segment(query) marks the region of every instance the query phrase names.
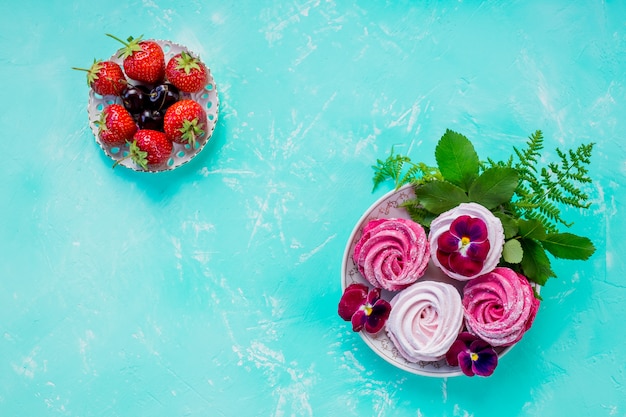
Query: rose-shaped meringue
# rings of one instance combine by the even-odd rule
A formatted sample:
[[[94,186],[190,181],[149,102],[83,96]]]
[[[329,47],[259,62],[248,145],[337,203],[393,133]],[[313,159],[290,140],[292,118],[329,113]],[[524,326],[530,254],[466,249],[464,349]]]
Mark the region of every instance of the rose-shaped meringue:
[[[463,305],[466,324],[468,331],[493,346],[508,346],[516,343],[531,326],[539,306],[539,301],[534,295],[533,289],[527,279],[522,275],[508,268],[500,267],[467,283],[463,291]]]
[[[419,281],[397,294],[391,301],[391,311],[386,326],[387,334],[399,352],[409,362],[428,361],[435,361],[443,358],[456,339],[461,329],[463,322],[463,312],[460,294],[455,287],[447,283],[432,281]]]
[[[430,228],[429,239],[433,262],[450,277],[462,281],[471,280],[492,270],[497,266],[502,253],[504,241],[504,233],[501,221],[483,206],[475,203],[462,203],[456,207],[441,214],[431,222]]]
[[[361,275],[370,282],[373,286],[392,291],[401,290],[413,283],[424,274],[430,257],[429,245],[426,234],[421,225],[410,220],[399,218],[370,220],[363,229],[363,233],[354,248],[353,259]]]

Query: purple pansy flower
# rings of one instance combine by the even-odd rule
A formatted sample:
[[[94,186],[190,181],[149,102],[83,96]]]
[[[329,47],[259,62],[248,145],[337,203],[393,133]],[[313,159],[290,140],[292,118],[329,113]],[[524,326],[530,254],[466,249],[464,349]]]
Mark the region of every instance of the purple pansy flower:
[[[451,366],[459,366],[464,374],[471,377],[475,375],[484,376],[490,376],[494,371],[498,362],[498,356],[491,345],[479,338],[467,332],[461,332],[446,354],[446,361]]]
[[[438,249],[436,255],[440,263],[452,271],[465,276],[471,276],[476,274],[481,271],[490,249],[490,243],[488,239],[488,231],[485,222],[479,218],[474,218],[467,215],[462,215],[455,219],[451,224],[449,230],[441,234],[438,238]]]
[[[338,311],[339,316],[345,320],[352,322],[353,331],[357,332],[363,329],[367,332],[372,334],[376,333],[382,329],[389,316],[391,309],[391,305],[385,300],[380,297],[380,288],[369,289],[366,285],[354,283],[346,288],[339,302]]]

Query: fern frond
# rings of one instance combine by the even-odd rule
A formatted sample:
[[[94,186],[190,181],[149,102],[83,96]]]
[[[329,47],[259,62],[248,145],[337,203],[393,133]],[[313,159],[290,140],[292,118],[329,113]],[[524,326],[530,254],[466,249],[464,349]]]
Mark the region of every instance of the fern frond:
[[[541,155],[541,151],[543,150],[543,135],[541,131],[537,130],[529,137],[524,150],[520,150],[514,146],[513,149],[519,161],[516,168],[522,167],[528,170],[536,172],[537,171],[536,166]]]
[[[425,227],[429,227],[431,222],[436,216],[424,208],[417,199],[409,199],[399,205],[405,209],[412,220],[420,224]]]
[[[506,161],[496,161],[488,157],[486,161],[481,163],[481,168],[483,171],[491,167],[499,167],[512,168],[513,166],[513,156],[510,156],[508,160]]]
[[[377,159],[376,165],[372,167],[374,171],[373,184],[374,182],[374,190],[382,183],[388,180],[393,180],[396,185],[398,183],[403,167],[406,162],[410,162],[410,158],[406,156],[394,154],[393,146],[390,153],[390,155],[384,160]]]
[[[529,137],[523,149],[513,148],[518,161],[513,165],[519,174],[520,180],[511,205],[511,209],[523,218],[540,220],[546,229],[556,231],[557,225],[571,226],[571,224],[563,220],[559,206],[568,206],[578,208],[588,208],[590,204],[588,194],[582,189],[581,185],[591,183],[587,168],[589,164],[593,147],[593,143],[581,145],[574,150],[564,151],[557,148],[556,151],[559,161],[549,163],[541,169],[537,168],[543,145],[543,136],[540,130]]]
[[[427,165],[421,162],[416,164],[407,156],[394,154],[393,147],[389,156],[383,161],[378,159],[376,165],[372,167],[374,171],[374,175],[373,180],[374,184],[373,188],[374,190],[382,183],[388,180],[393,180],[395,188],[395,190],[406,184],[418,184],[437,179],[442,179],[438,169]]]

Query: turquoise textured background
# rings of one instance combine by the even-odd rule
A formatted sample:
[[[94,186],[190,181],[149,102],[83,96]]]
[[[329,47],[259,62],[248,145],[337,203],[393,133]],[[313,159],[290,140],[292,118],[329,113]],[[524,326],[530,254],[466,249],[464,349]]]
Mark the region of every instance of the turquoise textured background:
[[[626,416],[626,307],[624,197],[626,165],[626,2],[616,1],[271,1],[68,1],[4,0],[0,5],[1,152],[0,241],[0,416],[556,416]],[[571,231],[593,238],[598,250],[589,262],[553,262],[559,278],[548,282],[534,327],[501,362],[493,377],[436,379],[406,374],[377,357],[336,313],[342,255],[352,227],[368,206],[392,187],[388,184],[372,194],[371,165],[394,148],[432,164],[434,146],[447,127],[468,135],[481,157],[505,158],[537,128],[545,133],[547,162],[556,156],[552,150],[594,141],[592,209],[566,213],[575,223]],[[94,58],[108,58],[119,46],[104,33],[173,40],[200,54],[213,71],[221,102],[219,121],[212,140],[195,160],[173,172],[150,175],[112,167],[88,128],[85,76],[69,68],[89,65]]]

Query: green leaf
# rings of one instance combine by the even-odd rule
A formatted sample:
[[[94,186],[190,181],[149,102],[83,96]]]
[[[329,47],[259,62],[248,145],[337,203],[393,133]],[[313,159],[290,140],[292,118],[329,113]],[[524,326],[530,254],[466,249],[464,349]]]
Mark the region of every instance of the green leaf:
[[[508,263],[517,264],[521,262],[523,258],[524,253],[520,242],[516,239],[512,239],[507,241],[504,245],[502,254],[504,261]]]
[[[535,282],[540,285],[544,286],[550,277],[556,277],[555,273],[552,271],[550,261],[541,245],[532,239],[520,239],[523,252],[523,258],[521,262],[522,272],[529,280]]]
[[[587,260],[595,251],[595,247],[592,242],[588,238],[575,235],[571,233],[554,233],[546,235],[542,242],[543,247],[554,256],[558,258],[574,260]]]
[[[518,185],[519,179],[518,173],[515,169],[506,167],[491,167],[484,171],[472,184],[469,190],[469,196],[470,200],[480,204],[489,209],[495,208],[499,205],[510,201]]]
[[[519,228],[519,236],[527,238],[532,238],[541,241],[543,241],[546,236],[545,229],[542,222],[538,220],[534,219],[525,220],[521,218],[518,222]]]
[[[446,181],[431,181],[419,186],[415,187],[415,193],[422,206],[427,210],[435,214],[439,214],[458,206],[459,204],[469,202],[468,197],[462,189],[451,183]]]
[[[500,212],[495,212],[493,213],[501,222],[504,230],[505,238],[510,239],[514,237],[518,234],[518,230],[519,230],[517,221],[512,217],[504,213]]]
[[[467,191],[474,180],[478,176],[479,168],[479,159],[471,142],[463,135],[448,129],[439,142],[435,150],[435,156],[439,170],[445,179]]]

